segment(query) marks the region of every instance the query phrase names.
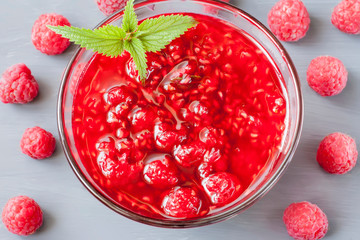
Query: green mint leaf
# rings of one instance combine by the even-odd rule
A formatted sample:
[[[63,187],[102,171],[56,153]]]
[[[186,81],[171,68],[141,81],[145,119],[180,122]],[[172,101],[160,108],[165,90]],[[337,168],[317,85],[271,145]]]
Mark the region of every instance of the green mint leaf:
[[[82,47],[92,50],[110,57],[116,57],[121,55],[124,50],[128,51],[133,59],[139,74],[141,81],[145,80],[147,76],[147,66],[146,51],[156,52],[162,49],[173,40],[181,35],[190,28],[197,24],[196,20],[189,16],[175,15],[162,16],[155,18],[144,20],[138,27],[138,21],[134,9],[134,0],[128,0],[125,9],[121,28],[113,25],[107,25],[98,29],[93,30],[66,26],[46,26],[50,29]]]
[[[131,55],[133,59],[139,74],[140,78],[143,83],[146,78],[147,74],[147,61],[144,47],[142,43],[139,39],[135,38],[131,38],[133,39],[126,40],[124,43],[124,47]]]
[[[134,10],[134,5],[133,7],[134,0],[128,0],[127,4],[125,7],[123,19],[122,23],[122,27],[124,31],[128,33],[135,32],[138,26],[138,22],[137,17]]]
[[[143,44],[146,51],[156,52],[161,50],[173,40],[181,35],[190,28],[196,26],[197,23],[195,19],[191,17],[178,14],[176,15],[160,16],[156,18],[147,19],[140,24],[136,33],[137,38],[139,38]]]
[[[96,52],[103,54],[107,56],[114,57],[121,55],[124,49],[124,41],[126,34],[124,30],[116,26],[110,25],[105,26],[94,30],[74,27],[64,26],[46,26],[50,29],[82,47],[93,50]]]

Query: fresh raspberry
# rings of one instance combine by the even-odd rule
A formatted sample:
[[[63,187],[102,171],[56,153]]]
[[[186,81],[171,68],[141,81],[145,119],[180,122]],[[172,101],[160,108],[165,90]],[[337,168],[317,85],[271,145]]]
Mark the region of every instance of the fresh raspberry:
[[[339,59],[329,56],[321,56],[312,60],[308,68],[307,73],[307,79],[308,83],[311,88],[322,96],[331,96],[339,94],[345,87],[347,82],[348,74],[347,70],[343,64]]]
[[[170,187],[175,185],[177,184],[179,180],[177,176],[178,172],[176,166],[172,163],[172,159],[167,154],[164,158],[155,160],[150,163],[146,165],[145,165],[143,174],[144,176],[145,182],[155,187],[162,188]]]
[[[203,180],[202,184],[212,204],[217,205],[222,205],[233,200],[237,195],[241,187],[239,182],[237,178],[233,175],[229,173],[225,172],[220,172],[214,174]]]
[[[179,146],[175,148],[173,155],[174,155],[175,159],[178,163],[180,165],[184,167],[191,167],[195,164],[202,160],[206,151],[206,149],[202,143],[200,142],[196,142],[191,144],[185,145],[179,145]]]
[[[26,196],[16,196],[18,197],[11,198],[6,204],[3,210],[2,215],[2,220],[6,228],[11,232],[15,234],[26,236],[32,234],[42,225],[43,219],[43,215],[42,211],[40,207],[33,199]]]
[[[332,24],[340,30],[346,33],[353,34],[360,34],[360,0],[344,0],[336,6],[333,11],[331,19]]]
[[[308,202],[291,203],[284,211],[283,220],[286,226],[288,232],[290,236],[297,240],[315,240],[323,238],[327,232],[328,228],[328,221],[326,216],[322,210],[316,205]]]
[[[165,213],[170,216],[174,217],[183,218],[187,218],[192,217],[197,215],[200,209],[201,205],[201,201],[194,189],[187,187],[174,187],[170,192],[163,200],[162,207]]]
[[[35,159],[42,159],[47,158],[51,156],[55,149],[56,142],[55,139],[51,133],[39,127],[32,127],[34,128],[30,128],[26,129],[24,133],[20,142],[20,145],[22,152],[31,157]]]
[[[279,0],[271,10],[268,15],[268,24],[271,30],[280,40],[285,41],[297,41],[305,36],[309,28],[310,24],[310,18],[307,10],[305,6],[302,1],[298,0]]]
[[[346,173],[352,169],[356,164],[358,154],[355,141],[349,136],[340,132],[336,132],[329,135],[324,138],[321,142],[318,149],[317,154],[317,160],[321,167],[325,169],[328,172],[334,174],[342,174]]]
[[[47,25],[56,26],[70,26],[69,22],[66,18],[60,15],[53,13],[51,14],[46,14],[40,15],[38,19],[35,22],[32,29],[32,41],[36,49],[40,50],[39,51],[48,55],[56,55],[62,53],[66,49],[67,49],[70,44],[69,40],[65,38],[61,37],[61,35],[57,34],[48,28],[47,29]]]
[[[31,72],[27,66],[23,63],[19,63],[14,65],[10,67],[4,72],[0,81],[0,100],[4,103],[15,103],[24,104],[29,102],[33,100],[37,96],[39,88],[38,84],[35,79],[31,74]]]
[[[125,0],[97,0],[96,2],[101,12],[108,16],[121,9],[125,7],[127,1]]]

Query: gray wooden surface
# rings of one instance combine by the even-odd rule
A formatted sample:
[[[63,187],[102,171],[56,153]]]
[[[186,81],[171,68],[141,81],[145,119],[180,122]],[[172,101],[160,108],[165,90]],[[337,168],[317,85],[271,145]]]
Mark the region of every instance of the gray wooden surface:
[[[30,35],[33,22],[40,14],[55,12],[66,16],[74,26],[93,27],[104,17],[93,0],[31,0],[0,0],[0,73],[14,63],[23,62],[29,66],[40,85],[40,94],[33,103],[25,105],[7,105],[0,103],[0,207],[4,206],[5,202],[11,197],[22,194],[33,197],[41,206],[44,211],[45,222],[41,230],[27,239],[47,240],[80,239],[144,239],[149,240],[182,239],[212,240],[223,239],[290,239],[282,222],[282,211],[292,202],[306,200],[318,204],[327,215],[330,223],[330,229],[325,239],[359,239],[360,231],[360,166],[344,176],[336,176],[325,173],[314,160],[318,143],[327,134],[337,131],[348,133],[360,142],[360,37],[343,34],[331,25],[330,20],[331,10],[340,0],[304,0],[311,17],[311,27],[306,38],[296,43],[286,43],[285,45],[294,61],[301,78],[305,104],[305,117],[303,133],[293,161],[285,174],[272,190],[252,207],[240,215],[222,223],[196,229],[178,230],[161,229],[140,224],[127,219],[111,211],[92,196],[79,182],[69,167],[58,141],[56,152],[52,158],[40,161],[33,160],[21,153],[19,143],[22,133],[27,127],[40,126],[52,132],[58,138],[56,123],[56,102],[59,83],[63,71],[74,50],[73,45],[63,55],[49,56],[42,54],[33,47]],[[306,70],[311,59],[320,55],[331,55],[342,59],[349,72],[348,85],[340,95],[328,98],[321,97],[309,88],[306,82]],[[276,0],[234,0],[232,3],[248,12],[266,24],[266,15]],[[0,240],[21,239],[10,233],[0,223]]]

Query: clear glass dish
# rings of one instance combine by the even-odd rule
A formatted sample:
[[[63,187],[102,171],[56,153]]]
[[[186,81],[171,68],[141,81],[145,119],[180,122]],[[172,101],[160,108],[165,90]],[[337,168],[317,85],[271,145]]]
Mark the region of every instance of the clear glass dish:
[[[130,211],[118,205],[109,199],[93,181],[79,159],[72,132],[72,108],[73,98],[70,87],[74,70],[78,64],[89,61],[93,54],[90,50],[78,49],[70,61],[64,73],[60,87],[58,98],[57,117],[61,143],[69,163],[78,178],[82,183],[98,200],[116,212],[135,221],[155,226],[173,228],[185,228],[202,226],[225,220],[238,214],[253,204],[272,188],[289,165],[298,143],[302,127],[303,115],[303,103],[299,79],[293,62],[282,45],[266,27],[253,17],[238,8],[222,2],[203,0],[190,1],[186,0],[156,1],[150,0],[136,4],[135,10],[139,20],[166,13],[177,13],[186,12],[207,15],[223,20],[242,30],[255,40],[277,67],[283,79],[284,92],[287,102],[286,126],[281,147],[277,156],[267,163],[260,175],[238,199],[213,213],[197,219],[177,220],[170,219],[162,220],[146,217]],[[119,11],[98,24],[96,28],[100,27],[106,24],[120,25],[123,11]]]

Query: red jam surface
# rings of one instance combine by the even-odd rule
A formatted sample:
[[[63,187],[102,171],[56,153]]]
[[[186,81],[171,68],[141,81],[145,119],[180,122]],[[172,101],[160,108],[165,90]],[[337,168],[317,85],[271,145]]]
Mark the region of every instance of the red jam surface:
[[[87,177],[105,194],[115,203],[136,213],[154,218],[196,218],[211,214],[217,208],[229,204],[241,195],[256,178],[267,162],[277,155],[285,126],[286,104],[281,85],[282,79],[276,68],[254,41],[241,31],[214,18],[200,15],[192,15],[200,24],[172,42],[159,53],[147,53],[148,67],[148,75],[145,86],[140,83],[134,64],[128,53],[113,59],[95,54],[87,65],[83,64],[79,65],[84,70],[77,85],[71,84],[71,90],[74,94],[72,125],[76,147]]]

